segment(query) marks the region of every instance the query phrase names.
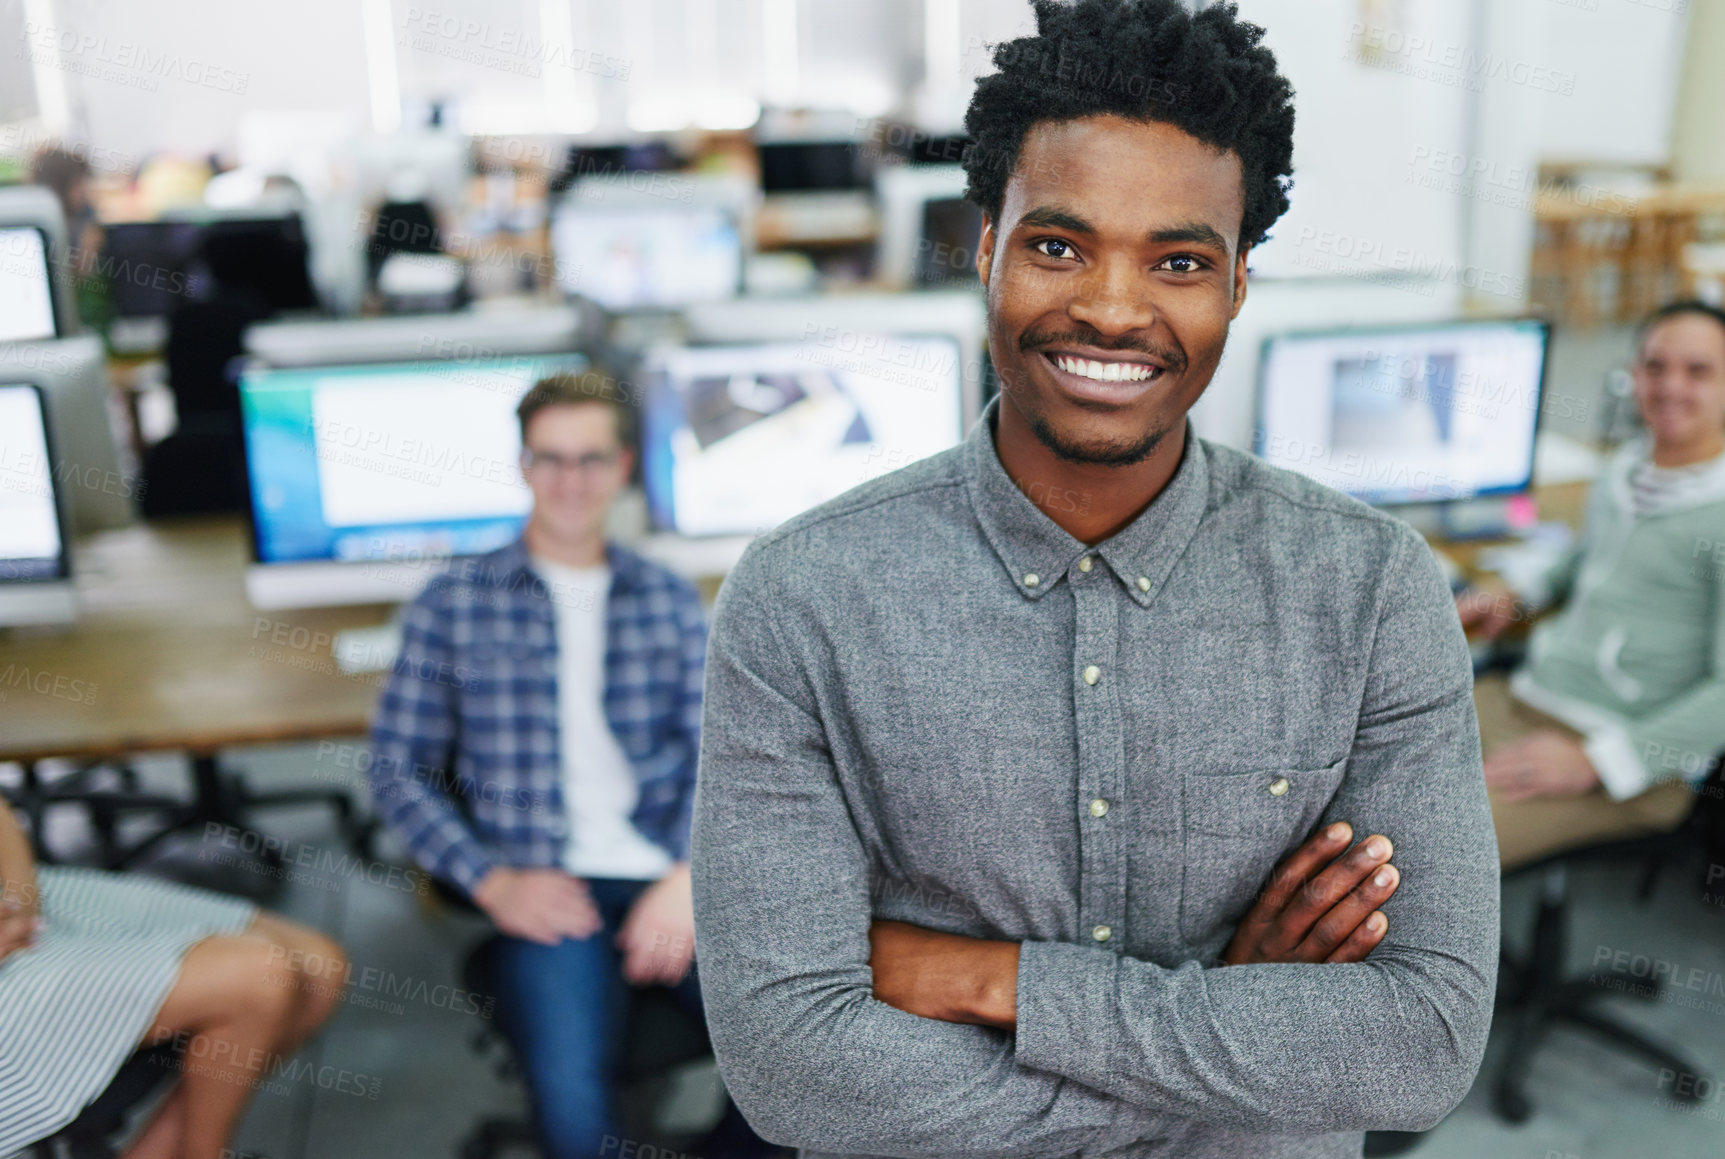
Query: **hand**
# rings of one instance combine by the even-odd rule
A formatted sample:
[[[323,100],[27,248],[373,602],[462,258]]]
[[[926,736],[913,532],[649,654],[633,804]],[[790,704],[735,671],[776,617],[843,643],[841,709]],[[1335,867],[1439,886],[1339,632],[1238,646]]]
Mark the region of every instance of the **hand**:
[[[584,881],[559,869],[495,867],[486,873],[473,892],[473,899],[504,934],[546,945],[555,945],[566,938],[583,939],[600,929],[603,924]]]
[[[1575,796],[1598,788],[1601,783],[1598,773],[1591,763],[1580,740],[1561,732],[1549,729],[1532,733],[1496,748],[1483,762],[1487,787],[1496,791],[1504,801],[1515,801],[1542,796]]]
[[[688,863],[681,863],[638,896],[615,939],[616,944],[623,952],[622,975],[629,984],[637,986],[654,984],[673,985],[681,981],[687,972],[694,953],[694,926],[692,906],[692,882]]]
[[[932,930],[899,921],[878,919],[871,922],[870,936],[874,997],[891,1006],[920,1017],[1012,1029],[1016,1027],[1016,982],[1020,947],[1018,942],[984,940]]]
[[[1346,963],[1362,961],[1387,933],[1387,919],[1377,908],[1399,887],[1399,871],[1388,863],[1394,849],[1386,836],[1374,835],[1345,855],[1353,830],[1344,822],[1335,822],[1313,836],[1274,869],[1260,898],[1242,921],[1222,958],[1225,965],[1277,962],[1316,963]]]
[[[1487,582],[1466,589],[1456,596],[1456,607],[1464,630],[1475,633],[1478,638],[1489,641],[1500,635],[1508,626],[1524,617],[1521,603],[1511,590],[1499,583]]]
[[[33,944],[40,920],[33,909],[9,898],[0,902],[0,962],[16,951],[27,948]]]

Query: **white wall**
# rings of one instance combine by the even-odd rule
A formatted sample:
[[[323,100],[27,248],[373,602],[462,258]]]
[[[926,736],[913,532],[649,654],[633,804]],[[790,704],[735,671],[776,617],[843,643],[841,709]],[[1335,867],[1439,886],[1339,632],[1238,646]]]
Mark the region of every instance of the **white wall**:
[[[1675,105],[1682,70],[1684,39],[1692,0],[1576,0],[1570,4],[1548,0],[1512,0],[1520,4],[1537,3],[1548,9],[1550,57],[1576,77],[1572,95],[1548,94],[1539,148],[1543,157],[1558,160],[1587,159],[1656,164],[1668,160]]]
[[[196,154],[232,145],[241,117],[251,109],[367,111],[367,76],[358,0],[295,0],[287,4],[253,4],[222,0],[172,0],[168,3],[112,3],[101,0],[55,0],[53,7],[61,36],[53,41],[68,88],[72,138],[134,155],[162,149]]]
[[[1378,68],[1354,59],[1369,40],[1359,0],[1244,0],[1240,14],[1266,28],[1265,41],[1296,91],[1294,185],[1289,213],[1273,228],[1274,238],[1251,257],[1253,269],[1268,276],[1322,276],[1341,272],[1374,273],[1431,265],[1452,269],[1463,259],[1462,216],[1454,196],[1418,185],[1415,158],[1466,149],[1470,95],[1446,72],[1435,80],[1397,70],[1427,68],[1417,54],[1389,55]],[[1454,0],[1411,0],[1396,34],[1439,45],[1465,44],[1469,36],[1468,5]]]

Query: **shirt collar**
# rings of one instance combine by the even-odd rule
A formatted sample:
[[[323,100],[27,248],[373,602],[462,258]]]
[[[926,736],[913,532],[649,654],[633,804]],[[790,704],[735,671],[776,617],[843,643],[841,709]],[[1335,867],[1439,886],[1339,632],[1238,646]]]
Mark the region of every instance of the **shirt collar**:
[[[523,574],[538,575],[533,569],[532,559],[522,534],[492,554],[490,573],[495,576],[501,585],[507,587]],[[609,592],[613,595],[634,590],[637,585],[643,562],[636,553],[611,540],[605,542],[606,561],[611,573]]]
[[[990,401],[968,435],[963,453],[964,476],[970,501],[983,532],[1013,583],[1024,597],[1038,600],[1071,573],[1085,554],[1098,555],[1118,578],[1128,594],[1144,608],[1152,603],[1177,559],[1196,531],[1207,504],[1209,487],[1207,457],[1188,419],[1181,462],[1165,487],[1129,525],[1091,549],[1056,524],[1043,508],[1014,483],[999,460],[994,439],[1000,396]],[[1084,502],[1084,496],[1055,494],[1037,497],[1048,508]]]

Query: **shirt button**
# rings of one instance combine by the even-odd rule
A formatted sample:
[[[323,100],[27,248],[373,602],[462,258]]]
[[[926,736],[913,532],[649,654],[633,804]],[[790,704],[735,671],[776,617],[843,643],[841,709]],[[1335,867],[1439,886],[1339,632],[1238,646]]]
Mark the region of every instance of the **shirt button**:
[[[1092,933],[1093,939],[1098,942],[1104,942],[1108,941],[1112,933],[1111,927],[1105,924],[1101,924],[1094,927]]]
[[[1091,556],[1083,556],[1078,563],[1079,571],[1087,573],[1091,571],[1093,565]]]
[[[1145,592],[1149,592],[1151,584],[1149,578],[1144,576],[1139,576],[1136,582],[1140,591]]]
[[[1100,798],[1096,798],[1091,801],[1089,805],[1089,811],[1092,816],[1096,818],[1102,818],[1108,811],[1109,807],[1109,803],[1106,799]]]
[[[1036,573],[1027,573],[1023,578],[1023,583],[1028,587],[1034,587],[1038,586],[1040,582],[1040,576]]]
[[[1284,777],[1278,777],[1268,784],[1268,792],[1274,796],[1281,796],[1286,794],[1290,787],[1290,783],[1288,779]]]
[[[1100,667],[1093,665],[1089,665],[1083,671],[1082,676],[1086,684],[1091,685],[1095,685],[1100,678],[1101,672]]]

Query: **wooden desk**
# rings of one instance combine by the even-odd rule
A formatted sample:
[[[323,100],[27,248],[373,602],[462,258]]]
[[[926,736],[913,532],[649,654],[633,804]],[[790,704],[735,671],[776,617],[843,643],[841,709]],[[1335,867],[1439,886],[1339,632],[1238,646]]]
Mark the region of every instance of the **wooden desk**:
[[[343,675],[335,666],[329,644],[337,630],[383,623],[389,609],[380,606],[263,613],[249,606],[242,586],[249,550],[244,520],[220,516],[103,532],[80,543],[74,564],[81,603],[78,623],[62,627],[0,629],[0,761],[31,762],[50,757],[108,758],[150,751],[182,751],[205,757],[232,746],[363,734],[384,674]]]
[[[0,629],[0,761],[31,762],[53,757],[100,759],[152,751],[179,751],[205,757],[232,746],[363,735],[383,681],[383,673],[342,674],[334,663],[329,643],[337,630],[381,624],[389,613],[383,605],[263,613],[248,605],[242,577],[249,558],[245,522],[226,517],[191,519],[101,533],[81,543],[77,563],[81,609],[78,623],[67,627]],[[1580,525],[1588,484],[1570,483],[1536,489],[1541,516]],[[1436,544],[1468,572],[1486,540]]]

